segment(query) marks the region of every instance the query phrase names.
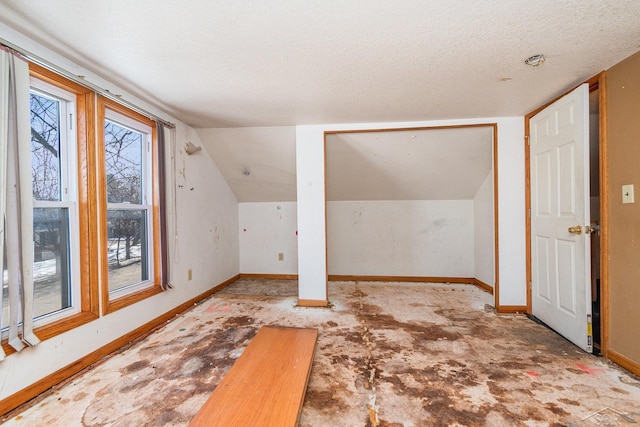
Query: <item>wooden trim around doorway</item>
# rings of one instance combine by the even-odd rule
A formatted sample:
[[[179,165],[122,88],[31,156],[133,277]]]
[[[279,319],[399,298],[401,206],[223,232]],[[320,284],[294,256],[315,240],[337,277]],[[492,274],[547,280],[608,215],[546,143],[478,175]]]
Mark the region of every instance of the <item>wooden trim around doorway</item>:
[[[600,217],[600,316],[601,336],[600,349],[601,353],[605,358],[609,358],[609,267],[609,210],[610,196],[607,190],[609,183],[608,160],[607,94],[606,77],[606,72],[602,71],[598,76],[597,86],[599,91],[599,130],[600,134],[599,157]],[[640,375],[640,372],[635,371],[635,374]]]
[[[498,167],[498,125],[493,123],[493,190],[494,212],[494,286],[493,288],[489,285],[476,279],[476,284],[482,287],[487,286],[491,288],[491,292],[494,296],[494,305],[496,308],[500,308],[500,281],[499,258],[499,190],[498,176],[499,172]]]
[[[328,274],[328,222],[327,207],[328,203],[327,196],[327,136],[334,134],[389,132],[433,130],[444,129],[453,129],[483,127],[493,127],[493,140],[492,144],[493,156],[493,190],[494,212],[494,277],[495,283],[494,288],[487,284],[474,278],[465,278],[463,282],[456,283],[468,283],[478,287],[483,290],[489,292],[494,295],[494,305],[500,309],[499,296],[499,212],[498,199],[499,195],[498,176],[498,123],[471,123],[470,124],[410,127],[365,129],[324,130],[324,168],[325,174],[324,178],[325,200],[325,251],[327,272]],[[336,277],[367,277],[367,279],[357,279],[363,280],[375,281],[370,277],[384,277],[384,281],[390,281],[387,276],[345,276],[331,275],[327,274],[327,280],[355,280],[353,279],[336,279]],[[449,282],[454,283],[450,278],[439,278],[445,280],[426,280],[429,281],[443,283]],[[410,280],[398,280],[394,279],[393,281],[423,281],[411,276]]]
[[[531,207],[531,189],[530,166],[530,149],[529,145],[530,131],[530,119],[536,114],[544,108],[541,108],[530,113],[524,117],[524,127],[525,173],[525,250],[526,264],[525,268],[526,274],[526,313],[531,315],[532,309],[532,294],[532,277],[531,254],[531,219],[530,215]]]

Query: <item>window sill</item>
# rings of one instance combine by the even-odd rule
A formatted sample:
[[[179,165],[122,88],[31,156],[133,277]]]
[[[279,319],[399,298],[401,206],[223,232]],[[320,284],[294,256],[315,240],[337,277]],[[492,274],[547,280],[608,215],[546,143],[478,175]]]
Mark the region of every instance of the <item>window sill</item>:
[[[103,315],[111,313],[125,307],[138,302],[162,292],[160,285],[154,285],[154,286],[114,299],[103,301]]]

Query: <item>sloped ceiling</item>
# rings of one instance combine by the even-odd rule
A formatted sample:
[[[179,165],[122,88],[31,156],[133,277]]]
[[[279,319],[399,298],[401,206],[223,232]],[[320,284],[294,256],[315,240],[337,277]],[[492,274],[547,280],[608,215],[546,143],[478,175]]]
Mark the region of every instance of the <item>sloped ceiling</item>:
[[[463,128],[376,132],[343,133],[328,135],[326,139],[327,177],[327,199],[331,201],[378,200],[466,200],[473,199],[478,189],[492,169],[493,126]]]
[[[239,202],[271,202],[296,201],[295,127],[255,127],[253,128],[228,128],[196,129],[198,135],[237,197]]]
[[[420,129],[396,131],[340,133],[326,135],[327,201],[357,200],[472,200],[478,188],[493,169],[493,126],[436,129]],[[240,202],[296,201],[295,127],[256,128],[224,128],[196,129],[198,135],[236,195]]]

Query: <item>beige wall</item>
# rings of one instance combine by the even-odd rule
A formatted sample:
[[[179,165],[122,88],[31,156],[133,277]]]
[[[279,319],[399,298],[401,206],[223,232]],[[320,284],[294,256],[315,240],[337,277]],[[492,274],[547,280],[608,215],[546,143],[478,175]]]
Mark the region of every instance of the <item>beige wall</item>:
[[[609,217],[609,287],[610,297],[609,322],[609,350],[622,356],[628,368],[636,372],[640,366],[640,52],[607,70],[607,124],[608,158],[607,162],[609,177],[607,188],[609,199],[607,212]],[[621,186],[627,184],[635,184],[635,204],[622,204],[622,193]],[[618,361],[615,354],[610,354],[612,359]]]

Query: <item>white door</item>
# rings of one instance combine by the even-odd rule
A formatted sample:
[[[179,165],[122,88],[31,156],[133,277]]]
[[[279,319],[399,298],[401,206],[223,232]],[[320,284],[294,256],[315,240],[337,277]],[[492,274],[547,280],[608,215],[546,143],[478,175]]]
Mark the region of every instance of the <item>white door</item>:
[[[589,161],[588,84],[583,84],[530,119],[531,235],[531,259],[532,277],[531,290],[532,314],[550,327],[587,352],[592,352],[591,318],[590,257]]]

